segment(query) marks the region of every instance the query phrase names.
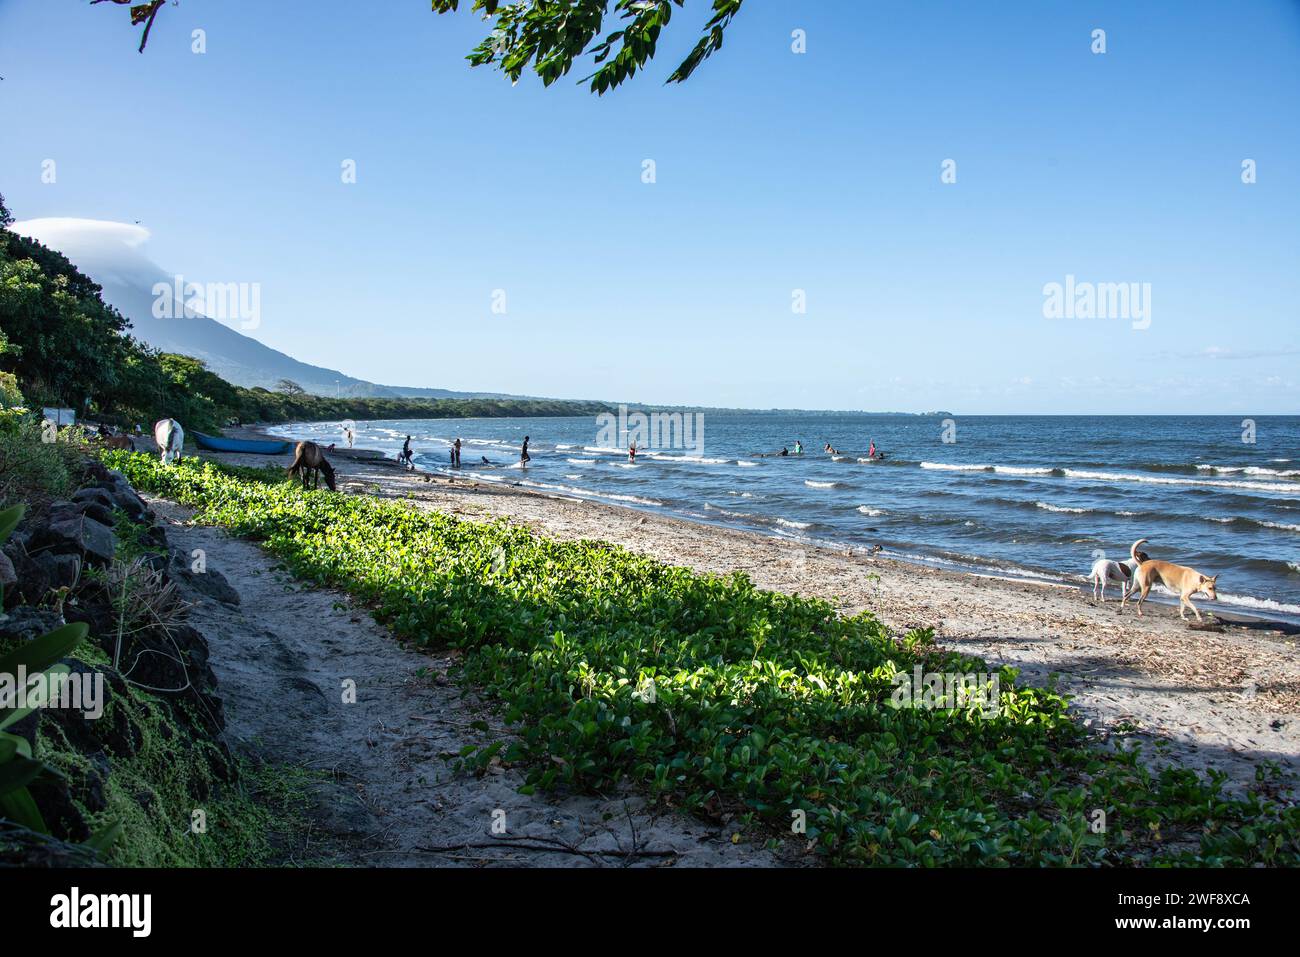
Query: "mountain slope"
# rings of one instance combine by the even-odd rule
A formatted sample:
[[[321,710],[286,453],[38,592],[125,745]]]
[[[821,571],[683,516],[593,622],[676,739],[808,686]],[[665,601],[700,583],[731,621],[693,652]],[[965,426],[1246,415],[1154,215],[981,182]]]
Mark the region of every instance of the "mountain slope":
[[[385,386],[350,376],[340,371],[308,364],[267,346],[202,313],[187,315],[172,293],[160,293],[172,318],[155,317],[156,287],[159,282],[171,290],[174,279],[138,249],[150,236],[143,227],[116,222],[70,218],[41,218],[16,223],[10,228],[64,254],[83,272],[103,287],[103,300],[118,309],[132,323],[131,335],[155,348],[202,359],[210,370],[235,385],[274,389],[282,379],[291,379],[313,394],[367,397],[494,398],[513,397],[498,393],[461,392],[434,388]]]

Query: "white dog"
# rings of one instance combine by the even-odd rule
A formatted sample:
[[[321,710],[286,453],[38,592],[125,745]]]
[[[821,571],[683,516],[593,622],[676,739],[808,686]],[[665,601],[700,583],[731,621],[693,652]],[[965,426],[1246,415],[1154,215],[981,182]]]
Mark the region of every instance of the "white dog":
[[[1133,586],[1133,576],[1141,562],[1149,560],[1149,556],[1144,552],[1138,552],[1135,556],[1123,562],[1119,562],[1105,558],[1099,558],[1093,563],[1089,578],[1093,585],[1093,597],[1104,603],[1105,588],[1108,583],[1115,582],[1121,584],[1122,598],[1127,597]]]

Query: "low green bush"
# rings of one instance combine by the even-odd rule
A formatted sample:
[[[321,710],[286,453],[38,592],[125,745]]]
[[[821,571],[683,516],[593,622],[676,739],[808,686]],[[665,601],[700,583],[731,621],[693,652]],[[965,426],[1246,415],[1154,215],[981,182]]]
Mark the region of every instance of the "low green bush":
[[[744,575],[700,575],[598,542],[558,542],[504,522],[477,524],[379,499],[303,490],[266,472],[229,472],[207,462],[163,467],[151,456],[109,453],[106,462],[125,471],[136,486],[198,508],[198,520],[262,542],[303,580],[345,588],[372,606],[376,617],[413,642],[462,648],[463,676],[499,699],[518,737],[460,755],[471,769],[496,758],[525,767],[528,789],[562,786],[596,791],[628,781],[673,805],[712,815],[740,814],[759,831],[809,842],[835,862],[910,865],[1294,864],[1300,862],[1300,808],[1260,792],[1236,797],[1225,792],[1222,778],[1175,767],[1151,772],[1134,751],[1103,747],[1067,714],[1067,700],[1052,690],[1018,686],[1010,669],[1001,670],[997,716],[984,718],[972,708],[896,709],[889,704],[896,672],[985,672],[985,663],[939,651],[925,630],[895,640],[871,614],[843,617],[826,601],[759,590]]]
[[[83,466],[85,450],[78,434],[66,429],[58,435],[49,432],[38,417],[21,409],[0,409],[0,505],[14,504],[21,501],[37,506],[46,501],[68,495],[76,488]]]

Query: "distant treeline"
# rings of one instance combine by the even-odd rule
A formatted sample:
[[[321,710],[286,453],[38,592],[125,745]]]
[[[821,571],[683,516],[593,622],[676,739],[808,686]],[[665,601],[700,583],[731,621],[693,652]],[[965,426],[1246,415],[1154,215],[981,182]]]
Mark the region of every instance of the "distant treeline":
[[[306,394],[290,395],[261,388],[235,388],[239,403],[233,407],[232,415],[245,422],[268,422],[436,418],[575,416],[594,416],[612,409],[607,403],[540,399],[498,399],[476,398],[465,399],[373,398],[329,398]]]

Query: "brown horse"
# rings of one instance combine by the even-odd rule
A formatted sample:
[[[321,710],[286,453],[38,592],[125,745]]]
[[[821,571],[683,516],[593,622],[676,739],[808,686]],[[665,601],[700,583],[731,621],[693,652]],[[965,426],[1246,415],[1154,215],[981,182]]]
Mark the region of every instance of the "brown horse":
[[[300,476],[304,488],[307,488],[309,473],[313,479],[313,488],[319,488],[319,478],[323,473],[328,489],[335,491],[335,471],[325,458],[319,445],[309,441],[302,441],[296,445],[294,461],[288,470],[289,477]]]
[[[114,435],[103,438],[103,443],[106,448],[135,452],[135,447],[134,442],[128,435]]]

